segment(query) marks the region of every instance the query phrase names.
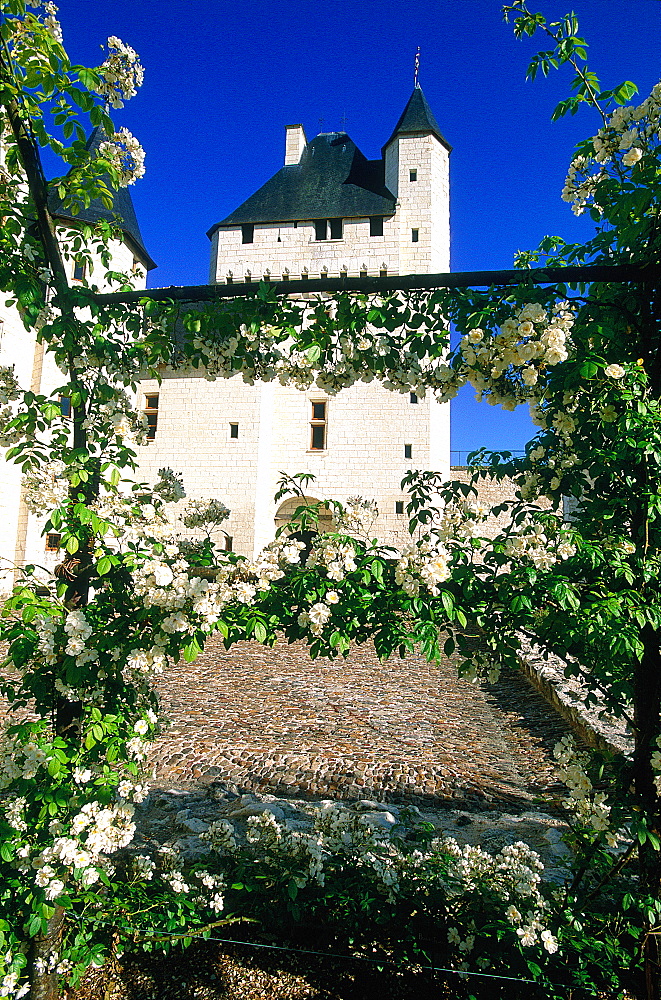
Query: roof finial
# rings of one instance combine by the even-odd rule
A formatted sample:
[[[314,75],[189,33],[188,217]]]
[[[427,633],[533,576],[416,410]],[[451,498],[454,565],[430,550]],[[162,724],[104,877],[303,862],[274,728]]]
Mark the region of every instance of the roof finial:
[[[414,88],[419,88],[419,79],[420,57],[420,46],[418,46],[415,58],[414,69]]]

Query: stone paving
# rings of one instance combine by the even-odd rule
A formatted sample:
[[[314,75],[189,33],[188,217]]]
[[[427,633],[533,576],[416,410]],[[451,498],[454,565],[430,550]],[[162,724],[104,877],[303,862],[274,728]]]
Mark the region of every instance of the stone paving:
[[[453,662],[431,665],[417,654],[380,663],[371,646],[354,648],[348,659],[311,661],[304,646],[282,644],[270,650],[256,643],[242,642],[227,651],[215,640],[193,664],[182,662],[170,668],[159,681],[160,703],[171,725],[154,746],[150,763],[157,786],[216,781],[233,790],[298,796],[409,801],[420,806],[447,805],[530,809],[536,796],[558,788],[551,748],[569,727],[520,676],[512,676],[487,689],[458,679]]]

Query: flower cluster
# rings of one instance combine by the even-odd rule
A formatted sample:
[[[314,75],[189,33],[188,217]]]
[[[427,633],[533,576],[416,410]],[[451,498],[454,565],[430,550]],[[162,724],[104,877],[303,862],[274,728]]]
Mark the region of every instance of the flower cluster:
[[[65,474],[66,470],[64,463],[56,460],[25,473],[22,478],[23,497],[27,507],[32,513],[41,514],[51,511],[65,502],[68,494],[69,483]]]
[[[340,536],[324,534],[316,537],[313,542],[311,551],[306,561],[306,568],[320,567],[325,571],[329,579],[338,582],[345,578],[346,573],[356,570],[356,558],[357,552],[354,544],[349,540]]]
[[[654,86],[649,96],[638,106],[626,105],[615,108],[605,124],[590,141],[591,151],[579,154],[571,163],[562,193],[563,200],[572,203],[572,211],[577,215],[583,214],[590,205],[602,212],[597,196],[600,185],[614,173],[621,178],[623,171],[634,167],[661,139],[661,83]]]
[[[550,311],[537,302],[529,302],[519,308],[512,317],[505,319],[494,335],[480,327],[474,328],[464,335],[446,373],[446,390],[438,396],[442,400],[452,398],[460,386],[468,382],[476,389],[478,399],[484,398],[491,405],[500,405],[511,410],[524,400],[538,399],[543,390],[545,372],[568,358],[569,352],[568,340],[574,321],[574,317],[567,302],[554,303]]]
[[[128,396],[124,391],[117,389],[111,399],[98,405],[86,418],[83,422],[83,428],[87,430],[93,430],[96,435],[112,437],[114,436],[127,443],[145,444],[147,440],[148,429],[147,416],[142,412],[136,412]]]
[[[505,910],[507,921],[516,928],[516,935],[524,948],[540,943],[550,955],[558,950],[557,938],[546,925],[548,905],[540,892],[541,873],[544,867],[537,854],[527,844],[520,842],[503,847],[497,855],[492,855],[478,847],[467,845],[461,848],[453,838],[443,838],[432,845],[435,849],[448,854],[452,860],[448,872],[456,894],[478,892],[485,886],[508,905]],[[448,930],[449,943],[457,945],[458,952],[463,957],[475,947],[475,936],[471,934],[462,939],[456,926]]]
[[[348,498],[346,502],[336,512],[334,519],[338,531],[357,538],[368,539],[379,513],[376,501],[357,496]]]
[[[417,542],[412,541],[404,546],[395,569],[395,581],[410,596],[417,596],[422,585],[433,596],[438,596],[440,592],[439,584],[450,578],[449,554],[446,548],[440,544],[434,544],[428,538]]]
[[[562,804],[571,811],[581,825],[597,833],[606,832],[606,841],[614,847],[619,839],[617,832],[612,830],[610,818],[611,808],[603,791],[596,791],[588,774],[589,760],[588,754],[578,750],[572,737],[566,736],[554,747],[554,756],[560,765],[559,775],[568,787],[568,795]]]
[[[120,128],[112,138],[99,143],[98,152],[99,157],[108,162],[116,173],[120,187],[127,187],[144,175],[145,171],[144,161],[145,153],[137,139],[125,128]]]
[[[22,434],[19,428],[7,426],[15,415],[15,408],[8,404],[19,399],[22,393],[14,372],[14,366],[0,366],[0,446],[9,447],[21,440]]]
[[[159,495],[163,502],[167,503],[169,502],[174,503],[184,498],[186,494],[183,484],[183,476],[179,473],[175,473],[171,468],[165,467],[158,470],[158,479],[153,488],[153,492]]]
[[[134,49],[115,36],[110,36],[107,42],[109,54],[103,64],[97,70],[100,80],[95,91],[100,95],[115,109],[123,108],[124,101],[134,97],[144,78],[144,70]]]
[[[549,538],[547,528],[527,517],[508,531],[503,547],[503,551],[505,555],[514,560],[526,559],[536,568],[542,570],[548,570],[559,561],[567,559],[574,555],[577,547],[570,541],[568,532],[560,532],[555,539]]]
[[[187,503],[182,518],[183,524],[189,529],[200,528],[208,535],[230,516],[230,511],[224,503],[216,498],[208,500],[192,500]]]

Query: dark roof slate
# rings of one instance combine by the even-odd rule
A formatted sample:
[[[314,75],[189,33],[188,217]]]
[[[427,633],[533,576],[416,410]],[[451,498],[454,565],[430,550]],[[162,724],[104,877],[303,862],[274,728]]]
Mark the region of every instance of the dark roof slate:
[[[345,132],[319,134],[306,147],[298,164],[284,166],[254,194],[228,216],[208,231],[209,238],[220,227],[251,223],[297,221],[328,218],[343,218],[393,215],[395,211],[395,197],[385,186],[383,160],[369,161]]]
[[[82,222],[93,225],[100,221],[105,221],[115,224],[122,230],[130,247],[148,270],[158,267],[145,248],[131,196],[127,188],[121,188],[113,192],[113,205],[111,209],[106,208],[100,199],[94,199],[88,207],[81,206],[78,214],[74,215],[69,209],[62,209],[62,201],[55,190],[50,192],[48,202],[49,212],[56,218]],[[102,129],[98,127],[92,132],[86,147],[92,151],[97,150],[101,142],[105,140],[106,136]],[[103,178],[112,191],[112,186],[108,177]]]
[[[450,152],[452,148],[442,134],[439,126],[421,88],[416,86],[390,138],[383,148],[384,150],[398,135],[417,134],[434,134]]]

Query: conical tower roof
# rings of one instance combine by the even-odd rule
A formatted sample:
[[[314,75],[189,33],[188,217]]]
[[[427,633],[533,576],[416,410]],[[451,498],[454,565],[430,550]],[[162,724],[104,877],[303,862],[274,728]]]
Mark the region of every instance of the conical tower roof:
[[[54,217],[71,221],[80,221],[93,225],[103,220],[118,226],[126,238],[127,244],[148,270],[152,270],[157,266],[145,248],[131,196],[127,188],[113,189],[108,176],[103,178],[113,195],[113,203],[111,208],[107,208],[100,199],[95,199],[86,207],[81,205],[79,212],[75,216],[70,209],[62,208],[62,201],[54,190],[50,193],[48,201],[49,211]],[[87,149],[95,153],[101,143],[108,137],[100,126],[93,130],[87,143]]]
[[[383,148],[384,149],[397,137],[403,135],[416,135],[433,134],[450,152],[452,148],[444,137],[420,86],[416,85],[406,106],[400,117],[390,138]]]

